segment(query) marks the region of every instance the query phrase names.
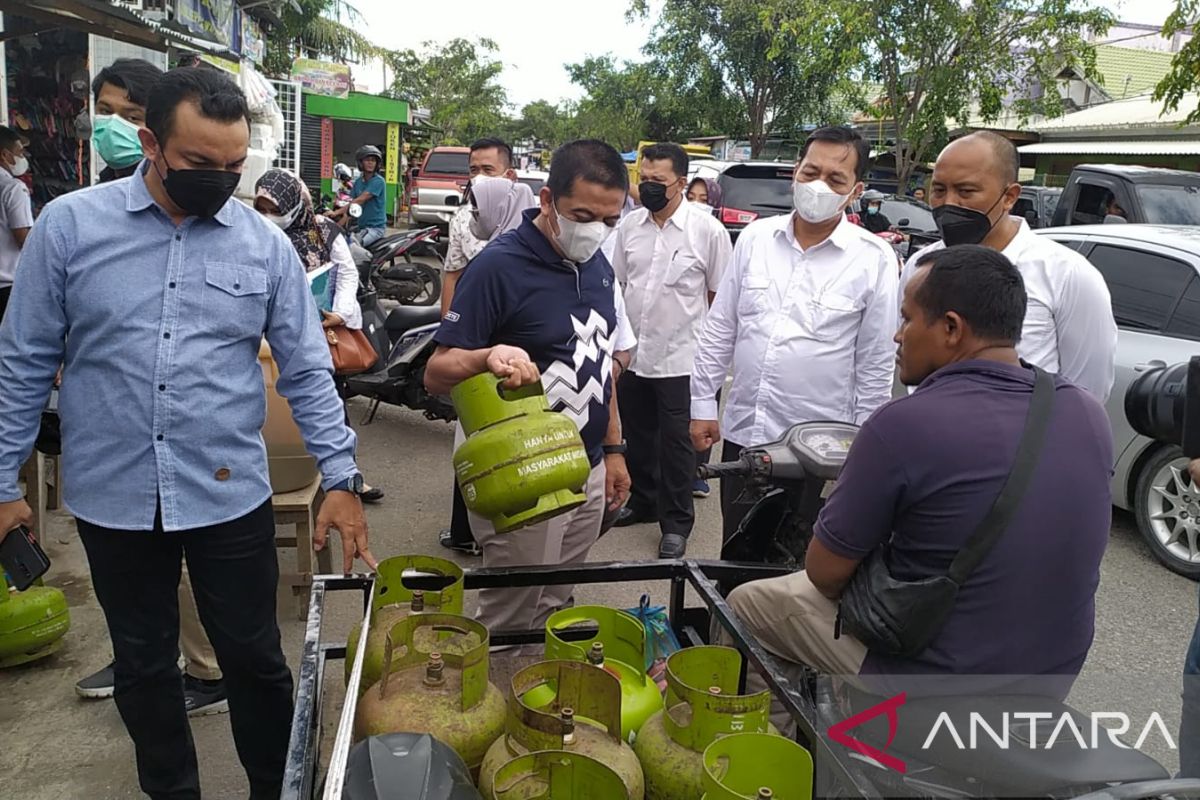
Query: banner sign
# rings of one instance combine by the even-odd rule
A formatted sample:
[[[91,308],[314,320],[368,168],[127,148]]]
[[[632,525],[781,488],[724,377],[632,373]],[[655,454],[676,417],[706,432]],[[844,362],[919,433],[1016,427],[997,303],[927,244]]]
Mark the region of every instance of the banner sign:
[[[323,180],[333,178],[333,122],[331,118],[325,117],[320,120],[321,127],[320,150],[321,176]]]
[[[385,183],[390,184],[396,184],[399,180],[400,146],[400,127],[398,123],[392,122],[387,124],[385,159]]]
[[[242,20],[241,33],[241,54],[255,64],[261,66],[265,58],[266,42],[259,24],[247,14],[239,14]]]
[[[234,52],[239,52],[241,28],[240,19],[241,15],[235,5],[234,0],[176,0],[176,21],[194,33],[223,45]]]
[[[344,99],[348,97],[352,84],[350,66],[305,58],[298,58],[293,61],[291,73],[292,80],[300,83],[304,92],[329,96]]]

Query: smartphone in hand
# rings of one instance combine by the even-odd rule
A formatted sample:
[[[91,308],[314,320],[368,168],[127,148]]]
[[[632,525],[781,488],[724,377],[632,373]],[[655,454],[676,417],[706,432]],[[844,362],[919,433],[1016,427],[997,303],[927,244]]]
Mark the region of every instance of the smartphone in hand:
[[[48,571],[50,564],[49,559],[28,528],[21,526],[10,531],[0,544],[0,567],[8,574],[11,584],[19,591],[24,591]]]

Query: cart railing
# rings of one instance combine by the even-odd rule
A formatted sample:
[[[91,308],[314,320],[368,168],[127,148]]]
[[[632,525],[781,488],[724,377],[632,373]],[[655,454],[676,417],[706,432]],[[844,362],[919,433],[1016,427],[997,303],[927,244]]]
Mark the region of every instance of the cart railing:
[[[668,613],[673,628],[684,646],[704,644],[711,626],[720,625],[745,657],[744,669],[757,671],[797,725],[797,739],[813,753],[818,785],[838,784],[858,797],[873,798],[880,796],[855,761],[831,749],[825,739],[814,699],[790,682],[774,657],[750,634],[728,606],[718,585],[726,587],[790,572],[786,567],[690,559],[586,564],[567,568],[550,566],[512,569],[478,569],[465,572],[464,585],[469,590],[546,585],[670,581]],[[328,661],[346,658],[346,642],[322,643],[320,634],[328,591],[360,591],[364,606],[364,622],[359,641],[366,642],[373,577],[364,573],[344,576],[326,575],[314,576],[299,674],[295,707],[281,800],[314,800],[321,756],[322,722],[322,690]],[[340,800],[361,668],[353,670],[327,771],[324,798]],[[491,631],[492,646],[543,643],[546,631]],[[690,586],[704,603],[703,607],[686,607],[686,589]],[[421,578],[413,578],[410,585],[420,589]],[[441,588],[434,578],[429,588]]]

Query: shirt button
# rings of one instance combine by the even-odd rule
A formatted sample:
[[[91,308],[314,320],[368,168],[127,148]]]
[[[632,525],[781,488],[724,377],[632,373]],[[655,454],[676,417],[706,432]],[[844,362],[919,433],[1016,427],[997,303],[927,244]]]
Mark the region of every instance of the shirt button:
[[[161,385],[158,385],[158,390],[161,391],[165,391],[167,385],[163,384],[159,384]]]
[[[158,434],[155,438],[159,441],[163,441],[165,437],[164,436],[163,434]]]
[[[234,283],[234,289],[240,289],[240,283]]]
[[[163,338],[166,339],[170,339],[170,334],[171,333],[167,332],[163,334]]]
[[[231,475],[231,471],[227,468],[222,467],[217,470],[214,474],[215,479],[219,481],[227,481]]]
[[[182,237],[181,234],[177,233],[174,238],[175,238],[176,241],[180,241]]]
[[[171,282],[168,284],[169,288],[176,288],[176,284],[175,282]]]

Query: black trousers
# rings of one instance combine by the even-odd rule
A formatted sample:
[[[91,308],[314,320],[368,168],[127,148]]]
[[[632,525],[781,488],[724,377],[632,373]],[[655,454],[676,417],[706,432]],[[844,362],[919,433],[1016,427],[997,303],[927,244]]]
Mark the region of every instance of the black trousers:
[[[474,542],[473,533],[470,526],[467,507],[456,479],[455,478],[453,488],[452,515],[449,529],[451,541],[456,545],[465,546]]]
[[[754,502],[737,502],[745,486],[744,479],[733,477],[723,477],[720,482],[720,499],[722,514],[722,540],[723,546],[733,536],[742,520],[753,506]],[[725,440],[722,446],[721,461],[725,462],[736,461],[744,448],[740,445]]]
[[[12,289],[11,285],[6,287],[0,287],[0,321],[3,320]]]
[[[693,486],[696,476],[697,456],[690,439],[690,377],[645,378],[631,372],[622,376],[618,384],[620,413],[628,447],[626,460],[632,483],[629,507],[636,513],[658,517],[662,533],[689,536],[694,524]]]
[[[276,615],[276,594],[279,577],[272,506],[269,501],[251,513],[228,523],[176,533],[165,533],[157,520],[154,532],[105,529],[80,520],[77,525],[88,557],[95,592],[106,617],[114,652],[115,702],[134,744],[141,789],[154,800],[191,800],[201,797],[196,755],[184,703],[182,680],[178,665],[179,612],[177,598],[182,556],[186,558],[199,615],[223,670],[230,709],[230,719],[238,755],[248,776],[252,799],[277,800],[280,794],[291,722],[293,681],[282,651]]]

